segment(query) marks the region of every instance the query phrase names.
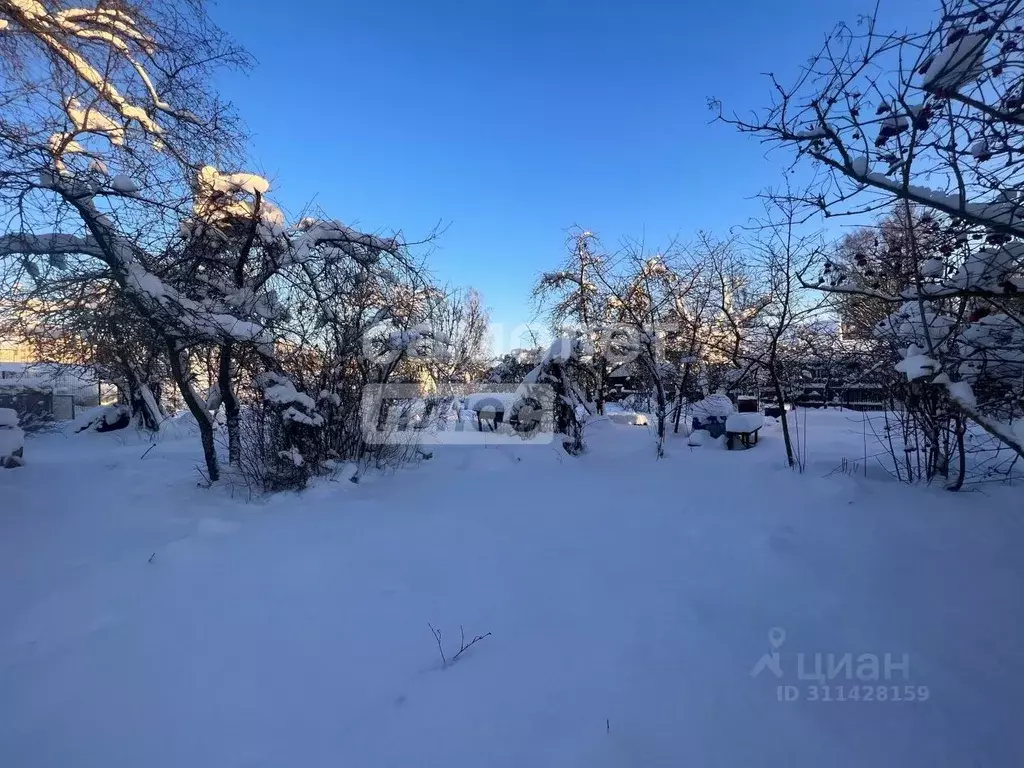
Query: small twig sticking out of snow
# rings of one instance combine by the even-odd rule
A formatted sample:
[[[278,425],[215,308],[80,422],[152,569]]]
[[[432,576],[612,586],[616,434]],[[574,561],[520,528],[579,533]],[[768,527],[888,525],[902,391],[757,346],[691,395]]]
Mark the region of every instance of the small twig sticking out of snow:
[[[441,658],[442,658],[443,667],[447,667],[448,663],[443,650],[441,639],[441,632],[437,630],[428,622],[428,626],[435,638]]]
[[[147,562],[150,563],[152,563],[156,553],[154,551],[149,558]]]
[[[452,664],[467,650],[479,641],[491,635],[490,631],[483,635],[477,635],[466,645],[464,631],[462,625],[460,625],[460,633],[461,637],[460,646],[460,650],[455,655],[452,660]]]
[[[435,638],[442,661],[443,668],[446,668],[454,664],[460,657],[466,651],[478,642],[493,634],[490,632],[473,637],[467,644],[463,626],[460,624],[460,647],[457,653],[452,657],[450,661],[446,658],[442,645],[441,632],[428,623],[428,626]]]
[[[205,488],[209,488],[212,484],[206,472],[198,464],[195,467],[196,470],[202,478],[202,482],[197,483],[197,486]]]
[[[154,443],[141,455],[140,460],[145,458],[151,450],[156,447],[156,443]]]

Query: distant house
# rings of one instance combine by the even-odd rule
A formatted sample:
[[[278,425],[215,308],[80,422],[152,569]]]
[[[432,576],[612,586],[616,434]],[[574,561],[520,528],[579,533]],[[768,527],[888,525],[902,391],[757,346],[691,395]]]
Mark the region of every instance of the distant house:
[[[606,398],[611,401],[616,401],[626,397],[637,391],[638,382],[633,361],[618,365],[608,375]]]
[[[74,418],[75,408],[94,406],[110,398],[112,393],[104,390],[94,373],[88,369],[39,363],[13,362],[0,362],[0,408],[12,408],[21,415],[52,415],[60,419]]]

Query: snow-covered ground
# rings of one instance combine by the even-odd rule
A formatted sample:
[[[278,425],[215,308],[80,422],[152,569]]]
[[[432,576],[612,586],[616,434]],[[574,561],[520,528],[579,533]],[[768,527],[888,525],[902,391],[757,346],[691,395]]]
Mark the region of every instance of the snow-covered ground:
[[[162,440],[142,458],[148,445],[115,433],[29,438],[24,469],[0,471],[0,765],[42,767],[318,766],[587,766],[1010,766],[1024,764],[1024,656],[1021,651],[1024,523],[1021,489],[993,485],[962,494],[897,485],[873,467],[867,479],[832,471],[863,451],[859,413],[811,412],[807,429],[808,469],[802,476],[783,468],[779,428],[769,423],[754,450],[729,452],[713,444],[690,450],[681,437],[670,440],[667,459],[656,461],[650,430],[599,419],[588,425],[589,453],[575,460],[549,445],[439,446],[432,459],[394,473],[339,481],[250,503],[224,489],[197,488],[198,440]],[[428,623],[439,630],[449,660],[460,638],[492,633],[444,669]],[[861,680],[855,672],[877,656],[880,679]],[[819,658],[826,680],[811,680]],[[851,680],[840,662],[852,653]]]

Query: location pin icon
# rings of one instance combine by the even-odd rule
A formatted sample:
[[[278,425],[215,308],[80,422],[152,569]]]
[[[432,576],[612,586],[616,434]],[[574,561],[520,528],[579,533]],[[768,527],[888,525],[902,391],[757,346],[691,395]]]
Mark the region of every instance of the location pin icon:
[[[786,634],[784,630],[780,627],[774,627],[769,630],[768,636],[770,644],[774,649],[778,649],[784,642]]]

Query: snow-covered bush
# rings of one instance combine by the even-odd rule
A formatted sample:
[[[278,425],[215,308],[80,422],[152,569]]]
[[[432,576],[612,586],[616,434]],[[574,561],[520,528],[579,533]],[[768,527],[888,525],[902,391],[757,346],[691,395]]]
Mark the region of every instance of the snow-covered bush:
[[[293,382],[281,373],[265,372],[256,377],[258,397],[241,410],[239,423],[241,446],[239,469],[251,488],[261,491],[296,490],[304,488],[311,477],[319,471],[325,459],[321,431],[325,424],[324,416],[318,412],[316,400],[297,390]]]
[[[18,414],[12,409],[0,408],[0,467],[11,468],[22,466],[24,461],[24,431],[20,428]]]
[[[75,423],[75,432],[95,431],[102,433],[120,430],[129,426],[131,422],[131,412],[129,408],[123,405],[112,405],[91,410]]]
[[[560,437],[567,453],[577,455],[585,449],[583,437],[586,420],[589,413],[584,395],[578,383],[580,376],[580,356],[583,346],[581,340],[568,337],[563,337],[554,341],[543,356],[541,363],[526,376],[517,393],[518,397],[515,408],[519,411],[523,407],[519,400],[529,401],[535,404],[550,400],[542,390],[549,387],[553,395],[553,424],[556,436]]]

